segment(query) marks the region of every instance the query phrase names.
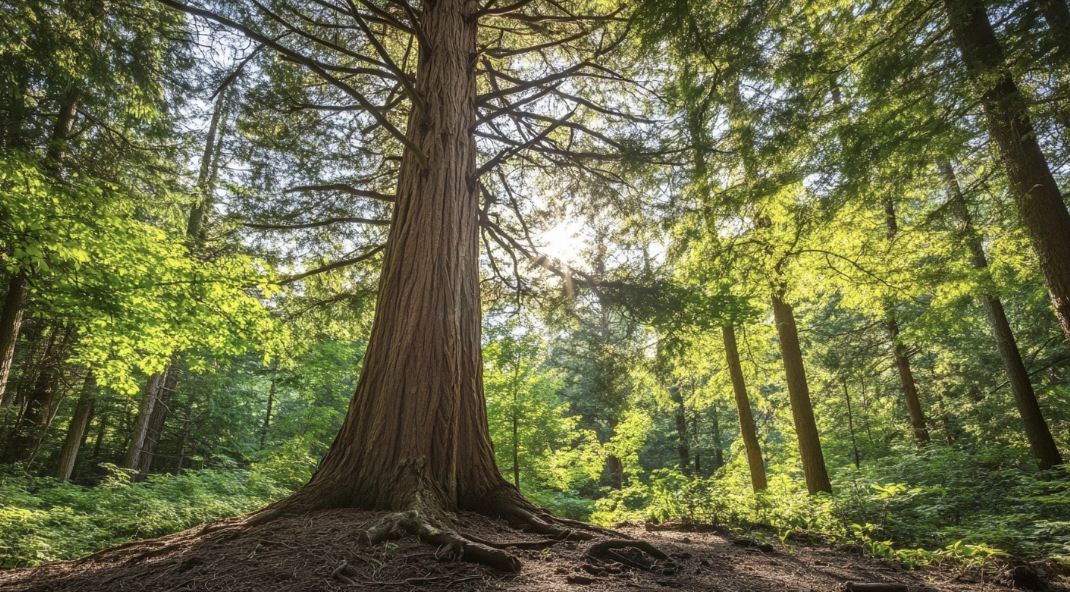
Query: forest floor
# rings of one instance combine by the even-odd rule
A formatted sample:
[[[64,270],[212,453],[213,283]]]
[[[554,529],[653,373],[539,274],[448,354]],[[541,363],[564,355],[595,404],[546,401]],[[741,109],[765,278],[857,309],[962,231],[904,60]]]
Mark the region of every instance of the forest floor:
[[[278,519],[252,528],[230,528],[236,519],[224,520],[170,536],[116,547],[79,560],[0,572],[0,591],[22,592],[183,591],[282,591],[401,590],[548,591],[663,590],[738,592],[751,591],[843,591],[847,582],[902,584],[910,591],[1043,590],[1070,592],[1070,580],[1036,564],[1012,569],[990,567],[986,572],[945,567],[907,569],[895,563],[819,543],[797,542],[762,544],[722,532],[648,531],[628,524],[620,532],[650,542],[670,557],[656,562],[649,556],[629,555],[634,563],[651,562],[651,570],[642,570],[586,555],[590,541],[545,542],[545,537],[511,529],[503,523],[477,514],[461,513],[454,516],[455,524],[465,532],[490,541],[522,544],[512,550],[524,564],[520,574],[505,573],[473,563],[436,561],[436,550],[411,536],[370,547],[359,544],[360,534],[384,513],[338,510]]]

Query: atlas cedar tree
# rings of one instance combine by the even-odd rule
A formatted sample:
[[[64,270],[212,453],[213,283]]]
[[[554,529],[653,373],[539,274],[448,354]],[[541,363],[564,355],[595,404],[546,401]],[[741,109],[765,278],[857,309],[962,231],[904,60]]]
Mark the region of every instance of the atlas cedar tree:
[[[773,292],[771,299],[785,372],[787,388],[806,482],[809,493],[832,492],[831,484],[825,464],[818,431],[814,415],[798,334],[793,308],[782,300],[783,296],[777,292]]]
[[[736,406],[739,418],[741,438],[744,442],[753,490],[757,492],[768,488],[764,462],[756,431],[740,360],[734,327],[729,324],[721,328],[726,355],[726,363],[728,367],[732,383]]]
[[[540,532],[565,534],[561,522],[530,503],[498,472],[492,452],[483,393],[480,333],[479,244],[481,221],[501,244],[519,246],[480,209],[481,173],[490,172],[514,155],[527,151],[569,158],[569,151],[556,145],[549,134],[561,127],[584,130],[567,120],[581,107],[599,109],[593,102],[573,96],[573,110],[562,119],[526,113],[518,108],[554,91],[566,78],[589,75],[594,63],[585,59],[536,80],[521,80],[495,70],[476,41],[482,19],[515,17],[516,26],[547,31],[550,23],[583,22],[582,35],[552,39],[529,50],[541,51],[588,37],[597,28],[606,34],[595,53],[613,48],[613,35],[598,26],[606,17],[523,13],[530,0],[503,6],[471,0],[433,0],[416,9],[404,2],[392,2],[387,9],[368,1],[333,6],[325,15],[364,40],[358,47],[343,47],[300,28],[315,20],[291,22],[257,3],[256,12],[266,22],[295,34],[321,51],[332,50],[374,66],[407,100],[409,110],[404,132],[361,90],[336,76],[340,68],[309,56],[258,30],[259,25],[240,23],[210,11],[168,0],[160,2],[236,30],[305,68],[328,85],[340,90],[403,147],[394,196],[390,232],[382,264],[374,321],[358,384],[342,427],[311,481],[297,492],[250,518],[259,522],[283,514],[338,507],[401,511],[369,530],[366,537],[375,542],[401,529],[420,534],[423,540],[452,547],[467,559],[519,571],[519,561],[509,553],[466,539],[441,512],[466,509],[521,523]],[[542,122],[543,128],[520,140],[502,136],[493,125],[481,137],[495,138],[507,147],[477,167],[476,127],[500,115],[523,127]],[[417,43],[418,58],[414,76],[394,62],[379,35],[385,30],[400,31]],[[477,64],[495,90],[477,96]],[[526,49],[502,48],[506,55],[522,54]],[[361,68],[361,73],[375,75],[374,68]],[[489,111],[480,121],[479,107]]]
[[[998,150],[1007,174],[1020,220],[1029,237],[1040,264],[1051,300],[1065,336],[1070,342],[1070,217],[1050,168],[1037,140],[1025,97],[1019,90],[1008,68],[1001,45],[996,36],[982,0],[943,0],[952,35],[958,47],[967,72],[980,94],[988,130]]]
[[[1041,468],[1047,470],[1063,463],[1061,456],[1042,412],[1002,303],[999,298],[984,292],[980,297],[996,342],[997,348],[1029,442],[1032,453]],[[938,165],[945,184],[951,209],[959,220],[964,241],[970,252],[970,264],[987,276],[988,261],[982,245],[982,238],[973,224],[969,208],[950,162],[942,161]]]

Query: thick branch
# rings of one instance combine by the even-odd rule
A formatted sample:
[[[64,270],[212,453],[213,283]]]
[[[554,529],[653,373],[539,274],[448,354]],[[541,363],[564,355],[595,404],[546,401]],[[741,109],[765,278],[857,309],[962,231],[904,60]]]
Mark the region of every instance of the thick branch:
[[[281,285],[289,284],[306,278],[349,266],[369,259],[378,253],[385,249],[385,245],[380,245],[359,256],[351,258],[339,260],[317,268],[300,273],[281,278],[277,283]]]

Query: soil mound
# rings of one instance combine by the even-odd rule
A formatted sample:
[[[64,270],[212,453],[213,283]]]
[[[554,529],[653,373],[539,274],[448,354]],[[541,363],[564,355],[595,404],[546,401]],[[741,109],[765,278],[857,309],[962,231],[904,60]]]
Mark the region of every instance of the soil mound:
[[[454,560],[442,549],[420,542],[414,535],[372,546],[362,544],[361,535],[387,513],[350,510],[335,510],[281,518],[253,527],[241,527],[239,520],[221,521],[163,538],[127,544],[78,560],[0,573],[0,589],[6,592],[235,591],[451,590],[564,591],[598,590],[769,591],[830,591],[843,589],[846,582],[899,583],[911,590],[959,591],[1000,588],[990,583],[982,584],[980,574],[933,568],[906,570],[886,561],[835,551],[824,545],[739,544],[739,540],[716,532],[645,531],[627,526],[624,533],[654,544],[653,554],[634,548],[615,548],[612,541],[559,541],[509,528],[506,524],[471,512],[450,515],[455,525],[467,534],[508,549],[522,560],[521,573],[505,573],[481,565]],[[1069,590],[1050,581],[1050,590]]]

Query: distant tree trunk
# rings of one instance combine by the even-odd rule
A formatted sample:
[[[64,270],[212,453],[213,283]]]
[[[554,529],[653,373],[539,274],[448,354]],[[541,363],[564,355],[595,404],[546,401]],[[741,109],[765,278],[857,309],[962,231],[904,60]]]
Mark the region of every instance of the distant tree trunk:
[[[1037,459],[1041,469],[1047,470],[1062,464],[1062,458],[1042,412],[1001,301],[996,297],[986,293],[980,297],[996,342],[1002,364],[1007,375],[1033,456]],[[971,253],[971,265],[987,276],[988,261],[983,248],[982,239],[973,224],[969,209],[950,162],[944,161],[939,164],[946,185],[950,203],[959,220],[966,243]]]
[[[739,419],[741,436],[744,442],[751,478],[752,487],[755,492],[768,488],[767,478],[759,441],[756,431],[738,351],[738,347],[733,326],[723,326],[722,335],[726,353],[726,360],[733,387],[735,402]]]
[[[1002,47],[997,39],[982,0],[943,0],[951,31],[969,75],[982,92],[981,102],[985,113],[988,130],[998,149],[1008,176],[1019,215],[1037,255],[1055,311],[1066,337],[1070,342],[1070,215],[1045,157],[1037,141],[1025,98],[1019,90],[1007,66]]]
[[[687,423],[686,407],[681,393],[677,386],[669,386],[667,390],[675,406],[674,413],[677,432],[677,446],[680,465],[681,470],[686,474],[691,474],[690,436]]]
[[[518,417],[518,395],[517,374],[519,371],[519,361],[518,359],[512,383],[512,462],[513,482],[515,487],[519,489],[520,474],[519,459]]]
[[[710,410],[712,413],[712,430],[714,449],[714,473],[724,466],[723,441],[719,417],[719,407],[715,401]]]
[[[850,433],[856,469],[860,469],[860,454],[856,439],[853,419],[853,415],[850,396],[846,380],[844,380],[843,385],[847,408],[849,433]]]
[[[11,275],[3,307],[0,311],[0,401],[9,402],[11,399],[6,390],[22,320],[27,290],[27,279],[25,273],[21,270]]]
[[[134,423],[129,444],[123,466],[129,469],[135,469],[139,467],[140,458],[156,404],[158,394],[164,378],[165,372],[154,373],[148,377],[142,392],[142,397]]]
[[[606,469],[610,479],[610,488],[614,490],[621,490],[623,486],[623,465],[621,461],[617,456],[611,454],[606,456]]]
[[[73,471],[79,450],[83,443],[94,405],[97,387],[94,372],[88,371],[77,402],[74,414],[70,422],[55,474],[56,479],[62,482],[68,481]]]
[[[476,173],[476,145],[471,131],[476,121],[476,23],[473,17],[480,4],[471,0],[439,0],[424,4],[420,23],[429,47],[422,42],[414,86],[423,100],[413,107],[406,134],[414,149],[406,150],[401,161],[389,239],[382,267],[375,317],[360,378],[342,428],[309,484],[273,508],[271,515],[332,507],[414,510],[428,518],[457,508],[528,521],[538,509],[519,494],[497,469],[489,435],[482,381],[478,179]],[[510,562],[510,569],[519,569],[519,563]]]
[[[259,441],[259,449],[263,450],[265,446],[266,437],[270,427],[276,390],[276,383],[277,379],[273,367],[273,372],[269,387],[269,390],[265,416],[261,427]]]
[[[56,328],[49,337],[44,355],[39,363],[39,372],[27,397],[22,415],[11,435],[8,454],[9,462],[19,462],[33,459],[48,430],[49,425],[53,417],[53,407],[56,390],[59,384],[62,362],[65,358],[71,331],[69,326],[65,328]]]
[[[926,445],[930,439],[915,380],[910,364],[909,358],[906,354],[906,348],[899,338],[900,330],[897,318],[893,307],[889,305],[886,311],[886,324],[891,339],[893,355],[900,378],[901,385],[911,422],[914,436],[920,445]],[[898,225],[894,202],[887,198],[884,202],[886,225],[886,236],[890,244],[894,241],[898,233]]]
[[[91,457],[93,463],[99,462],[103,440],[107,430],[110,417],[109,414],[101,414],[100,419],[94,441],[93,449]]]
[[[192,414],[183,420],[184,425],[176,452],[176,457],[175,474],[178,475],[182,474],[183,466],[186,455],[186,452],[192,427]]]
[[[793,309],[774,292],[771,299],[785,371],[790,404],[798,439],[799,449],[808,490],[812,494],[823,491],[831,493],[832,488],[825,465],[807,382]]]
[[[167,367],[164,377],[157,394],[157,401],[154,407],[146,435],[138,461],[139,474],[141,478],[148,475],[151,471],[157,448],[163,432],[163,428],[169,411],[168,405],[177,385],[178,377],[178,366],[173,363]]]

